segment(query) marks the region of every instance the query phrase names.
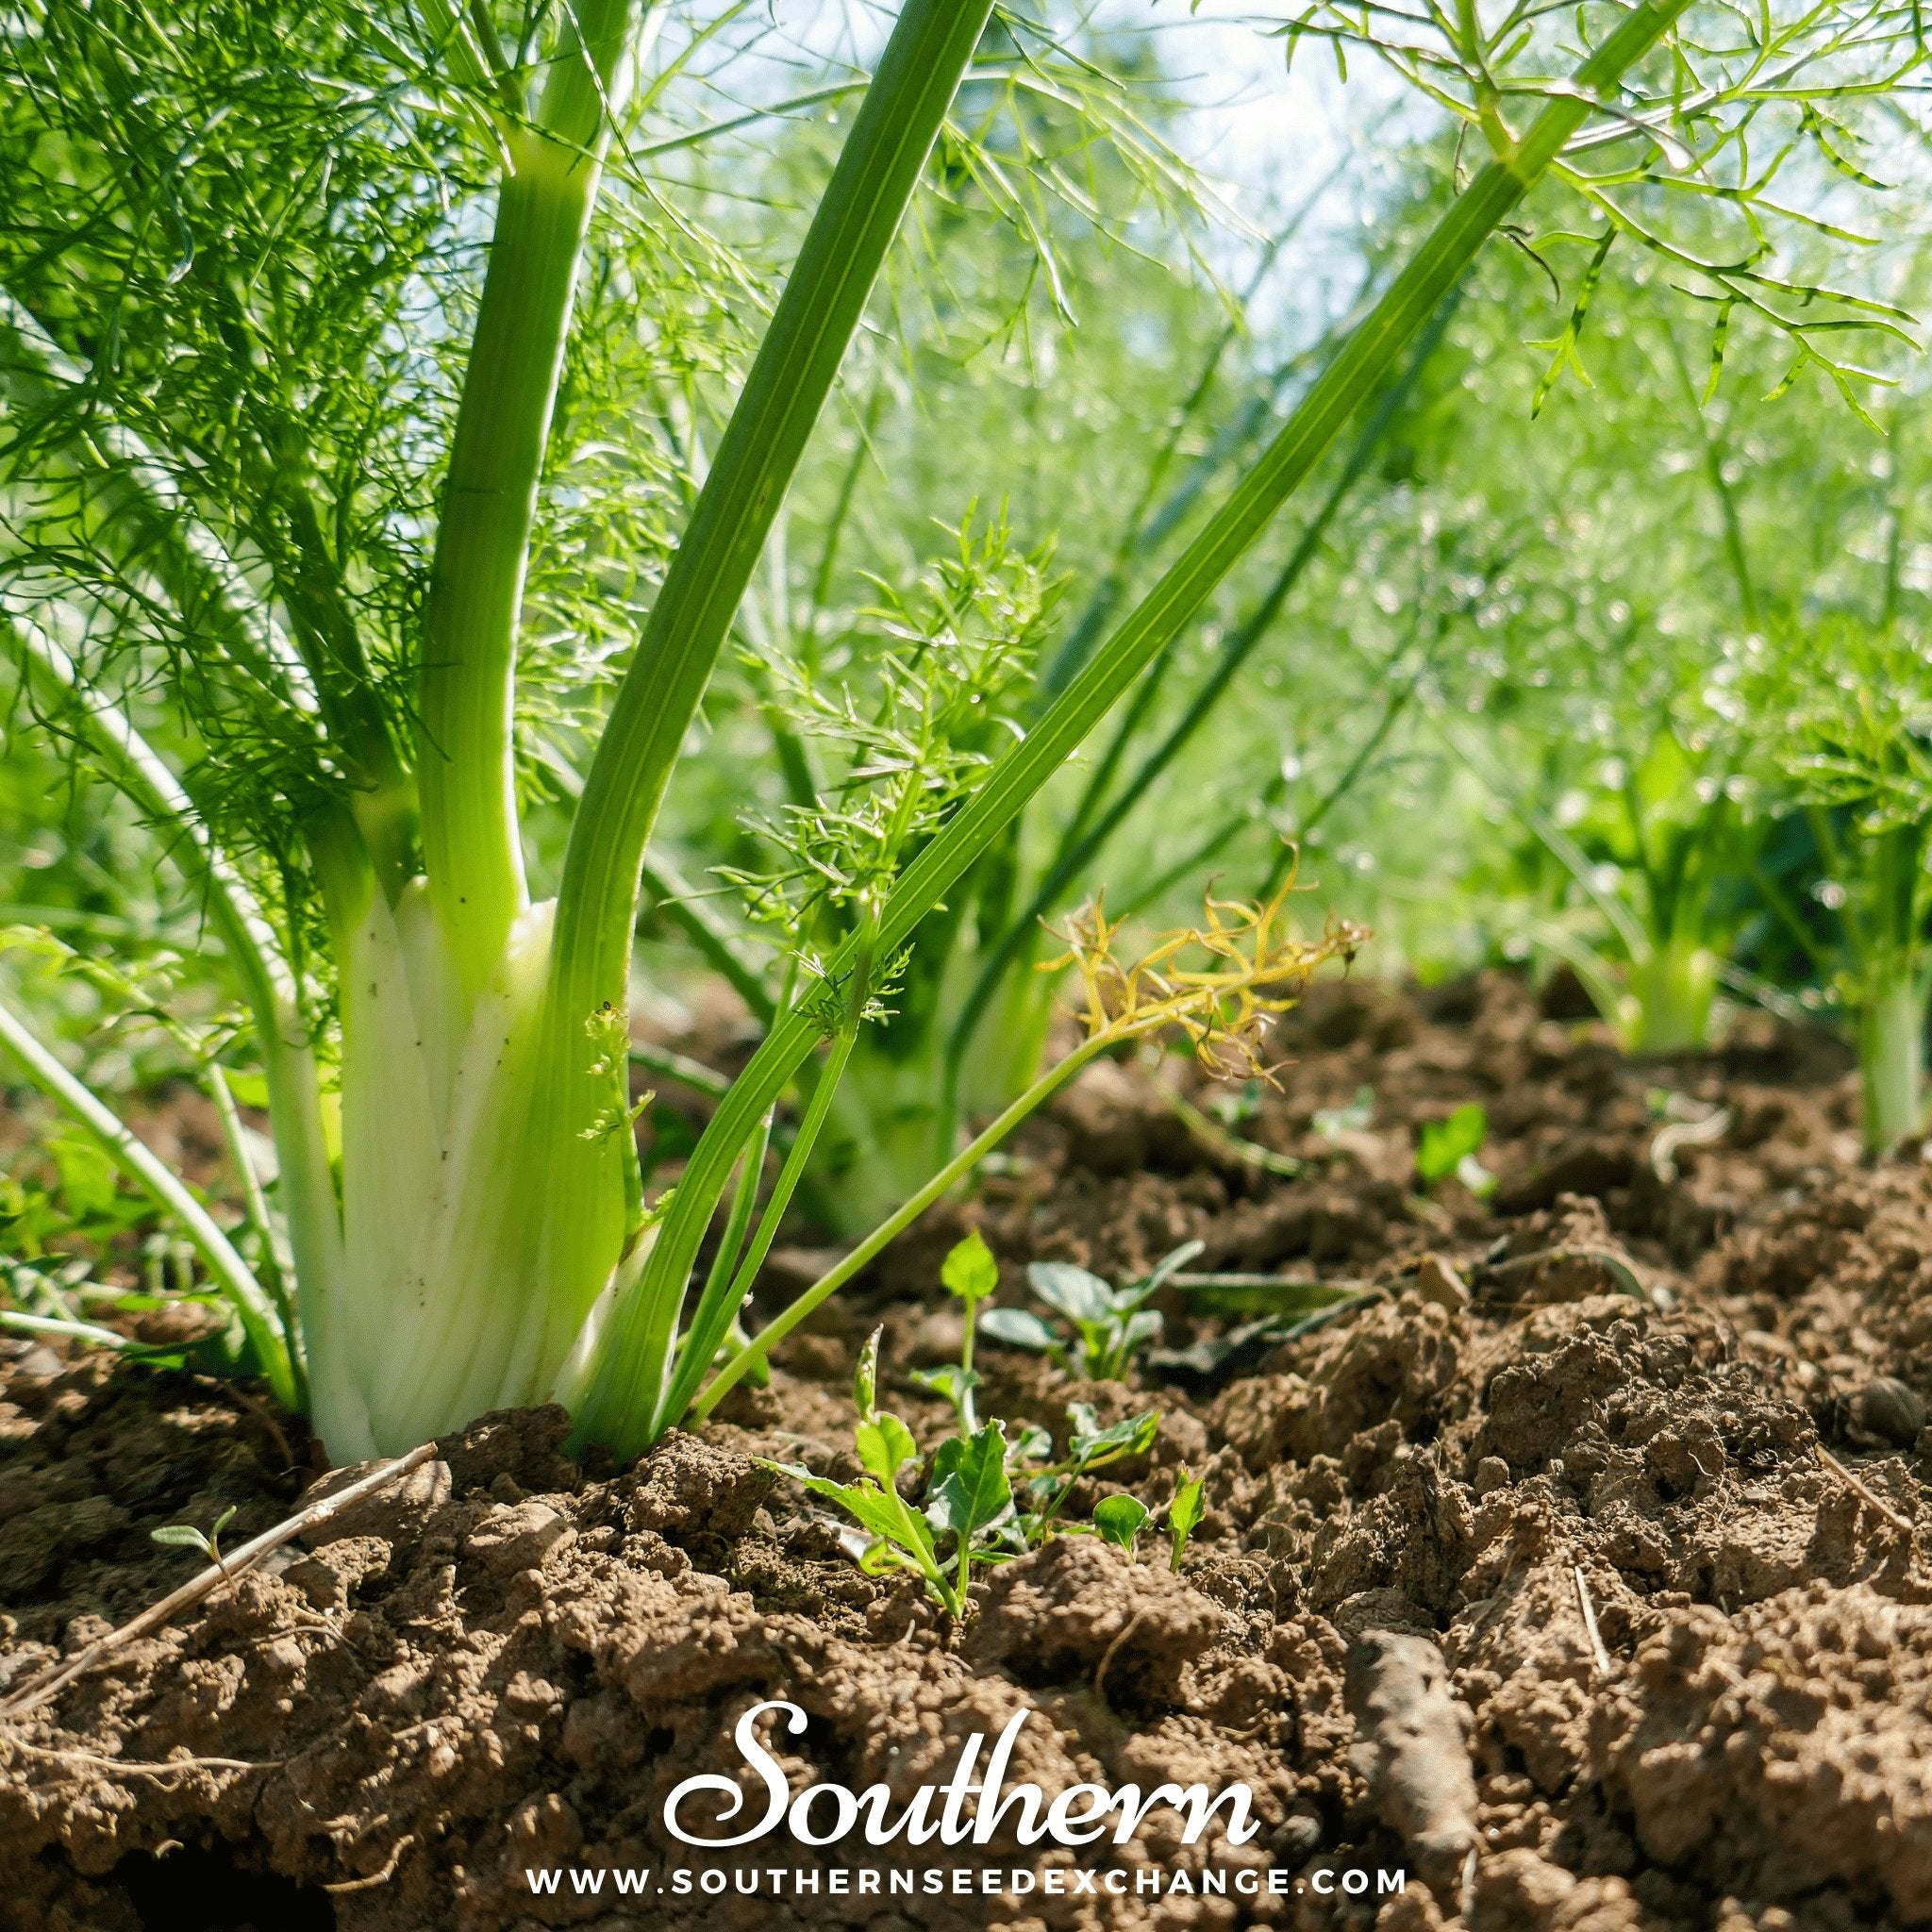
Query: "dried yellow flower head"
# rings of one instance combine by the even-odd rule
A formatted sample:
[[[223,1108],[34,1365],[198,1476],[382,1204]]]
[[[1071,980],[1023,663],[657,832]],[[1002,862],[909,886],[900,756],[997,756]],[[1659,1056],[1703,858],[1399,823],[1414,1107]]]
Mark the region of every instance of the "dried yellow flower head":
[[[1268,1020],[1296,1006],[1316,968],[1335,958],[1349,963],[1370,935],[1365,927],[1332,918],[1319,938],[1306,939],[1292,928],[1286,908],[1296,885],[1291,878],[1272,899],[1253,904],[1205,896],[1203,923],[1160,936],[1138,960],[1124,964],[1113,948],[1123,922],[1108,920],[1100,896],[1073,915],[1058,937],[1068,949],[1040,969],[1054,972],[1071,965],[1081,976],[1083,1015],[1090,1038],[1130,1039],[1172,1025],[1186,1034],[1205,1069],[1217,1077],[1273,1077],[1260,1057]]]

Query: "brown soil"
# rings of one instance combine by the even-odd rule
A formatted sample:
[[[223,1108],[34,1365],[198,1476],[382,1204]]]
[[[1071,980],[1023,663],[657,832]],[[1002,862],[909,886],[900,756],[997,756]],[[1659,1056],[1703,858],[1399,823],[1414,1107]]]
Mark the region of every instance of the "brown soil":
[[[1830,1042],[1750,1020],[1718,1055],[1636,1065],[1500,977],[1415,995],[1324,988],[1283,1029],[1292,1063],[1241,1132],[1310,1165],[1284,1180],[1194,1139],[1137,1074],[1109,1068],[1083,1081],[966,1214],[936,1215],[787,1355],[772,1390],[621,1473],[571,1463],[553,1410],[484,1418],[399,1492],[365,1505],[0,1733],[0,1926],[343,1928],[343,1932],[524,1932],[535,1926],[1217,1927],[1249,1924],[1758,1932],[1932,1924],[1932,1570],[1896,1521],[1924,1515],[1932,1366],[1932,1176],[1918,1160],[1860,1164],[1845,1058]],[[1066,1400],[1164,1411],[1153,1452],[1108,1474],[1158,1505],[1185,1466],[1207,1475],[1208,1510],[1183,1574],[1071,1538],[996,1573],[963,1631],[947,1626],[907,1581],[861,1574],[825,1516],[755,1455],[851,1475],[849,1379],[858,1339],[883,1318],[891,1364],[944,1359],[958,1328],[933,1294],[937,1257],[968,1216],[981,1222],[1014,1291],[1028,1257],[1133,1270],[1198,1234],[1212,1266],[1378,1285],[1385,1296],[1216,1376],[1187,1350],[1216,1332],[1167,1293],[1169,1382],[1077,1387],[1035,1358],[988,1352],[983,1410],[1063,1427]],[[216,1386],[15,1346],[0,1408],[0,1680],[15,1682],[162,1594],[192,1563],[148,1532],[236,1506],[231,1542],[283,1517],[316,1473],[293,1425]],[[1177,1811],[1155,1808],[1132,1842],[1040,1857],[1016,1845],[862,1854],[857,1863],[1038,1869],[1026,1896],[831,1896],[837,1855],[770,1840],[738,1865],[675,1845],[660,1824],[666,1793],[693,1774],[730,1772],[763,1808],[730,1740],[740,1712],[774,1697],[808,1712],[804,1737],[767,1733],[792,1778],[908,1791],[949,1776],[966,1740],[1028,1708],[1008,1781],[1248,1784],[1263,1828],[1248,1845],[1181,1846]],[[525,1871],[541,1868],[818,1868],[817,1896],[532,1895]],[[1415,1201],[1414,1128],[1474,1098],[1489,1108],[1497,1191],[1486,1205],[1451,1181]],[[1133,1875],[1272,1867],[1293,1875],[1286,1895],[1135,1894]],[[1404,1869],[1400,1897],[1324,1892],[1335,1874]],[[1727,1108],[1716,1140],[1665,1133],[1674,1117]],[[907,1383],[893,1400],[931,1439],[940,1413]],[[1366,1124],[1313,1122],[1374,1088]],[[1124,1897],[1079,1887],[1104,1866],[1131,1874]]]

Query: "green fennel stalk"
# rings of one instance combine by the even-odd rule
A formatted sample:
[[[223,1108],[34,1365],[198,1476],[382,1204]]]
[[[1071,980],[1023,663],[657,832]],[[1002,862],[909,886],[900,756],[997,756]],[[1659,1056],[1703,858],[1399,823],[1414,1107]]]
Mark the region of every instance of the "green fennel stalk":
[[[894,952],[1201,605],[1299,483],[1500,224],[1590,114],[1591,103],[1662,37],[1687,0],[1648,0],[1627,16],[1575,76],[1574,91],[1545,105],[1521,142],[1479,171],[1352,335],[1241,485],[1018,745],[996,764],[958,817],[908,867],[881,911],[876,946],[881,956]],[[678,1419],[665,1399],[689,1270],[743,1139],[811,1051],[820,1031],[811,1016],[793,1008],[769,1034],[700,1139],[637,1290],[614,1309],[601,1370],[584,1400],[579,1434],[633,1454]],[[849,968],[850,945],[831,969]]]

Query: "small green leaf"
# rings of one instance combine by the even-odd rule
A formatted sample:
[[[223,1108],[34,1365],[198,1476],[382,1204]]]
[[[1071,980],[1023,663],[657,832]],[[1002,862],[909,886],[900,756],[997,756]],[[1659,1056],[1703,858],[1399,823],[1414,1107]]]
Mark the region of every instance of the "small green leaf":
[[[942,1263],[941,1282],[952,1294],[971,1305],[982,1300],[996,1291],[999,1281],[998,1264],[976,1228],[949,1251]]]
[[[1234,1275],[1200,1277],[1187,1284],[1184,1291],[1193,1307],[1203,1312],[1229,1316],[1262,1314],[1301,1313],[1322,1308],[1348,1299],[1355,1290],[1313,1281],[1279,1279],[1268,1275]]]
[[[1143,1301],[1163,1286],[1171,1275],[1200,1256],[1206,1248],[1206,1242],[1198,1238],[1180,1245],[1160,1259],[1143,1282],[1131,1291],[1137,1302]]]
[[[208,1546],[208,1538],[200,1530],[189,1525],[175,1524],[158,1528],[151,1532],[151,1540],[158,1544],[174,1547],[192,1548],[206,1552]]]
[[[1158,1432],[1160,1411],[1155,1408],[1101,1429],[1092,1409],[1084,1404],[1071,1404],[1067,1410],[1073,1424],[1072,1456],[1083,1467],[1091,1467],[1150,1449]]]
[[[1006,1466],[1006,1444],[1003,1424],[996,1421],[984,1425],[968,1442],[963,1443],[949,1473],[935,1490],[926,1516],[936,1528],[951,1529],[964,1546],[974,1531],[991,1523],[1011,1506],[1011,1491]]]
[[[1204,1512],[1204,1482],[1183,1469],[1174,1495],[1169,1507],[1168,1524],[1172,1554],[1172,1569],[1176,1573],[1180,1570],[1183,1552]]]
[[[1027,1310],[994,1307],[979,1318],[980,1335],[1007,1345],[1042,1352],[1058,1349],[1062,1344],[1058,1333],[1041,1317]]]
[[[47,1145],[58,1173],[61,1197],[69,1214],[76,1221],[85,1222],[110,1215],[116,1206],[117,1174],[114,1162],[97,1143],[75,1135],[59,1134],[49,1139]]]
[[[1150,1513],[1146,1507],[1131,1494],[1120,1493],[1103,1498],[1093,1508],[1093,1524],[1103,1540],[1131,1553],[1138,1536],[1147,1523]]]
[[[852,1486],[814,1474],[799,1466],[767,1462],[763,1465],[791,1475],[809,1491],[837,1503],[871,1532],[914,1553],[921,1546],[930,1552],[930,1539],[918,1516],[908,1509],[896,1494],[886,1491],[868,1477]]]
[[[869,1423],[874,1416],[876,1401],[877,1366],[883,1327],[882,1324],[872,1331],[861,1350],[855,1375],[854,1402],[861,1420]]]
[[[868,1485],[858,1486],[844,1504],[863,1526],[898,1546],[924,1570],[936,1573],[932,1541],[924,1520],[892,1492],[880,1492]]]
[[[1425,1123],[1420,1130],[1415,1167],[1425,1182],[1432,1183],[1454,1172],[1462,1160],[1478,1153],[1488,1135],[1487,1112],[1479,1103],[1470,1103],[1457,1109],[1445,1121]]]
[[[862,1466],[884,1488],[891,1488],[900,1467],[917,1458],[918,1449],[908,1426],[896,1415],[882,1413],[859,1424],[855,1434],[856,1449]]]
[[[265,1112],[269,1106],[269,1090],[265,1075],[259,1073],[225,1071],[225,1079],[232,1097],[238,1105]]]
[[[1111,1378],[1110,1352],[1118,1333],[1118,1325],[1111,1317],[1105,1321],[1079,1324],[1081,1374],[1088,1379],[1099,1380]]]
[[[1081,1326],[1110,1321],[1115,1309],[1115,1293],[1109,1285],[1099,1277],[1072,1264],[1057,1262],[1035,1262],[1028,1265],[1028,1279],[1035,1293],[1047,1305]]]
[[[928,1483],[928,1494],[934,1493],[957,1468],[967,1446],[966,1439],[955,1435],[941,1442],[934,1454]]]
[[[945,1364],[934,1368],[909,1371],[909,1379],[958,1407],[965,1391],[979,1387],[981,1381],[976,1372],[962,1370],[958,1364]]]

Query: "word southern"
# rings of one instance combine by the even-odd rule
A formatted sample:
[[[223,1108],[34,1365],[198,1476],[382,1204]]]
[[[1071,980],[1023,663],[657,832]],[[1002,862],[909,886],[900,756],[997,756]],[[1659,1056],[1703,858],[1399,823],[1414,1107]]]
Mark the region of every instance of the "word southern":
[[[762,1818],[734,1837],[696,1836],[679,1818],[688,1799],[708,1791],[723,1800],[712,1824],[728,1826],[745,1809],[745,1791],[738,1781],[716,1773],[688,1777],[671,1792],[664,1806],[664,1827],[682,1843],[714,1849],[746,1846],[785,1827],[796,1842],[819,1847],[839,1843],[859,1831],[867,1845],[943,1843],[986,1845],[1005,1827],[1022,1844],[1086,1845],[1111,1834],[1116,1845],[1127,1842],[1152,1809],[1169,1805],[1185,1816],[1182,1843],[1196,1843],[1217,1811],[1226,1806],[1225,1838],[1236,1846],[1257,1835],[1250,1788],[1238,1782],[1211,1796],[1206,1785],[1159,1784],[1145,1793],[1132,1783],[1116,1789],[1091,1783],[1074,1784],[1048,1801],[1039,1784],[1005,1784],[1014,1742],[1031,1713],[1024,1708],[1007,1723],[975,1779],[985,1734],[971,1734],[953,1775],[945,1784],[923,1786],[910,1795],[896,1819],[890,1818],[891,1796],[884,1783],[856,1793],[844,1785],[819,1782],[793,1795],[782,1767],[759,1740],[758,1722],[769,1713],[781,1713],[793,1736],[807,1729],[806,1712],[789,1701],[768,1700],[743,1713],[733,1738],[742,1760],[763,1784],[766,1801]]]

